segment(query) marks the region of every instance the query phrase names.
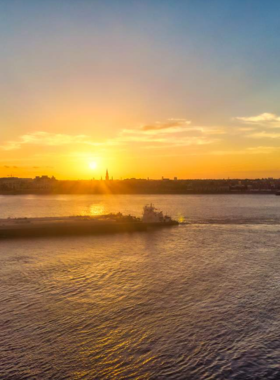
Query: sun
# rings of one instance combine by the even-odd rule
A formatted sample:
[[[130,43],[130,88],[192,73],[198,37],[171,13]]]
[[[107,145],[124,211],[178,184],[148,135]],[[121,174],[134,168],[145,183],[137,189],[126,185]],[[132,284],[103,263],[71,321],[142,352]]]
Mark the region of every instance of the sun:
[[[97,163],[94,161],[93,161],[89,163],[89,168],[93,170],[95,170],[97,167]]]

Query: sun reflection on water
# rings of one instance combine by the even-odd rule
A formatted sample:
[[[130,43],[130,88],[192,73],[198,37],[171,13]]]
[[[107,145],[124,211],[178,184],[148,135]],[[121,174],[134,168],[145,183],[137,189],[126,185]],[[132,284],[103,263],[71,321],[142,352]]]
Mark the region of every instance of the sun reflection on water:
[[[104,204],[100,204],[102,203],[98,204],[91,204],[85,207],[80,214],[80,215],[85,216],[96,216],[103,215],[107,213],[108,213],[108,209],[107,212],[106,212]]]
[[[105,214],[105,209],[103,204],[94,204],[90,206],[89,211],[89,215],[92,215],[93,216]]]
[[[183,215],[179,215],[177,219],[179,222],[180,223],[186,222],[185,221],[185,217]]]

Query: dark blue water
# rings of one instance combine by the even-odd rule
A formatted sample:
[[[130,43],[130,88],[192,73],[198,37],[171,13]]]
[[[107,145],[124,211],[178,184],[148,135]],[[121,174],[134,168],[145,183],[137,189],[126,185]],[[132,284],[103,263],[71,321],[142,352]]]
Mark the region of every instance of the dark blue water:
[[[93,214],[118,211],[139,214],[143,204],[151,201],[174,217],[185,218],[187,224],[167,230],[119,235],[7,241],[0,241],[0,378],[7,379],[240,379],[280,379],[280,256],[279,252],[280,214],[280,198],[273,196],[228,196],[119,196],[115,197],[75,196],[40,197],[0,197],[0,217]]]

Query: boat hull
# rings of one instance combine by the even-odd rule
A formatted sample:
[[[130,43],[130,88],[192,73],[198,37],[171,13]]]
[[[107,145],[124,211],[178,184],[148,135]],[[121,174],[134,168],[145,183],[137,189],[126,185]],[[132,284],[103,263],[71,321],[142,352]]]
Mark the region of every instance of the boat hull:
[[[47,220],[37,219],[27,220],[24,222],[5,220],[0,221],[0,239],[11,238],[24,238],[57,236],[92,235],[99,234],[122,233],[128,233],[140,231],[146,231],[174,226],[178,224],[177,222],[159,223],[144,223],[140,221],[138,222],[101,221],[91,220],[77,220],[65,219],[53,220],[46,218]]]

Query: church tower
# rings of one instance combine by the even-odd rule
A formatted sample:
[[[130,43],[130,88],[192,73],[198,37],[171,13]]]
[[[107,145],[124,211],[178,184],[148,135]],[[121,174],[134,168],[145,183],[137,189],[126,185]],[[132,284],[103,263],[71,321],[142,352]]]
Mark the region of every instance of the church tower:
[[[108,169],[106,169],[106,175],[105,180],[108,181],[109,181],[109,178]]]

